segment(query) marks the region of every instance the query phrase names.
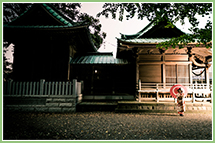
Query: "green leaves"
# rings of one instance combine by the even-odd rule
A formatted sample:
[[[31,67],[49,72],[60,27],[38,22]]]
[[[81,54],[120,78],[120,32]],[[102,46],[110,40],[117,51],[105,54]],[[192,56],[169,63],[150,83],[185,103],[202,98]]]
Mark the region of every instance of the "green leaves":
[[[212,23],[209,19],[204,29],[200,29],[198,28],[199,22],[196,16],[199,15],[205,16],[206,15],[212,14],[212,3],[107,3],[102,7],[104,8],[101,13],[100,11],[97,16],[99,16],[104,15],[108,17],[110,12],[115,20],[117,12],[119,15],[119,19],[121,22],[124,18],[125,16],[127,20],[128,20],[132,18],[137,14],[137,18],[142,20],[143,18],[147,18],[150,22],[155,20],[157,24],[158,23],[164,19],[162,18],[168,19],[169,21],[168,26],[167,24],[165,28],[173,28],[175,23],[179,21],[180,21],[182,25],[185,24],[185,18],[187,18],[192,26],[193,27],[189,30],[192,32],[192,35],[188,35],[172,39],[168,42],[164,42],[164,43],[158,45],[158,47],[161,46],[168,48],[168,46],[170,46],[174,48],[178,45],[180,49],[181,48],[185,45],[190,42],[196,42],[196,38],[200,40],[199,43],[203,43],[206,47],[212,47],[211,41],[212,39]],[[124,11],[125,9],[126,13],[125,15]]]

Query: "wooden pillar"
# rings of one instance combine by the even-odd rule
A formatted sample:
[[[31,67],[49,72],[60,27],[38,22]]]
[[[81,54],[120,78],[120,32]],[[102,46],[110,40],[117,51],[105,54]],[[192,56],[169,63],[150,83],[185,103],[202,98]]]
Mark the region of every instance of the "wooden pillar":
[[[136,83],[138,83],[139,77],[139,64],[140,63],[136,62]]]
[[[166,88],[166,72],[165,63],[162,64],[163,78],[162,76],[163,80],[163,88]],[[159,49],[161,54],[162,54],[162,61],[165,62],[165,50],[161,49]],[[158,94],[158,93],[157,92],[157,94]],[[158,95],[157,96],[158,98]]]
[[[141,79],[139,79],[138,82],[138,87],[139,89],[138,90],[141,90]],[[139,94],[139,102],[141,102],[141,92],[140,91],[138,92]]]
[[[73,94],[72,95],[76,97],[77,95],[77,79],[73,79]]]
[[[72,55],[70,54],[71,52],[72,47],[73,46],[69,45],[69,56],[68,67],[68,71],[67,80],[70,81],[70,67],[71,69],[70,64],[71,58],[74,58],[70,56]]]
[[[207,67],[205,69],[205,80],[207,87],[208,90],[210,85],[209,76],[209,71]]]
[[[165,69],[165,64],[162,64],[163,76],[163,88],[166,88],[166,70],[165,72],[166,67]]]
[[[194,84],[193,83],[192,79],[193,81],[192,76],[192,63],[191,63],[187,66],[189,66],[189,76],[190,82],[189,80],[190,84]]]

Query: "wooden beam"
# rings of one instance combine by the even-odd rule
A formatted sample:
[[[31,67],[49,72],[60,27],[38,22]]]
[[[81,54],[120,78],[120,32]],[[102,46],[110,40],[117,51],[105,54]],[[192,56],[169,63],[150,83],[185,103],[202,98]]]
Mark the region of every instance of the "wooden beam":
[[[160,61],[162,62],[140,62],[137,64],[141,65],[148,64],[152,65],[150,64],[160,64],[173,65],[177,64],[181,65],[185,65],[192,64],[192,62],[191,61],[179,62],[164,62]]]

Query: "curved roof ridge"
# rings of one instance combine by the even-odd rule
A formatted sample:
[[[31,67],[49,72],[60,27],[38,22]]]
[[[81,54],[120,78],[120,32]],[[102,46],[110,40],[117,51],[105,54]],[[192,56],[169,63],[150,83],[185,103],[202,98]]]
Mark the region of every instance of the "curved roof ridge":
[[[121,39],[125,40],[128,39],[126,40],[136,39],[140,37],[150,30],[155,26],[156,26],[155,21],[154,19],[153,21],[152,21],[145,27],[141,30],[135,34],[128,35],[120,33],[121,37]],[[185,34],[189,34],[184,32],[175,25],[174,26],[175,28],[181,32]],[[157,25],[159,25],[158,23]]]

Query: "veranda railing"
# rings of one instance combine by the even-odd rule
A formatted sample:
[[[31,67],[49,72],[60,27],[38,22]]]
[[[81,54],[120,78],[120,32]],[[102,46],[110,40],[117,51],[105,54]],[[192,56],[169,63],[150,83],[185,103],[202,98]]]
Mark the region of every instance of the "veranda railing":
[[[170,96],[164,94],[168,94],[170,92],[170,88],[177,83],[142,83],[141,80],[139,80],[138,85],[139,102],[143,99],[150,99],[151,96],[148,97],[148,94],[147,97],[147,98],[142,97],[142,93],[146,94],[149,93],[155,93],[156,95],[156,97],[152,97],[155,101],[156,99],[158,103],[160,99],[161,100],[175,100]],[[185,100],[193,100],[191,101],[195,102],[195,100],[203,100],[201,101],[211,100],[212,89],[212,85],[209,85],[202,83],[201,84],[197,83],[192,84],[188,83],[178,83],[176,84],[180,84],[184,86],[188,89],[189,96],[185,97],[188,98]]]

